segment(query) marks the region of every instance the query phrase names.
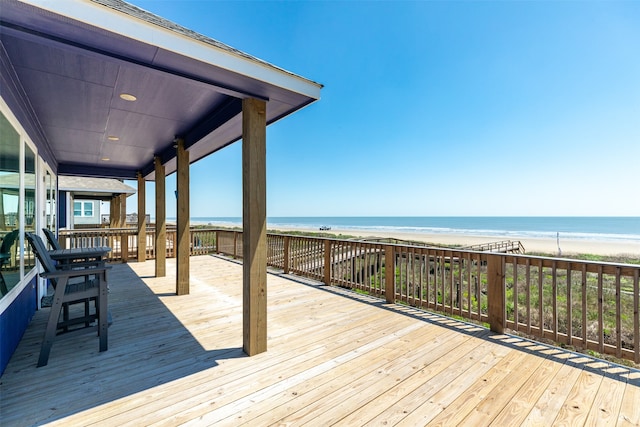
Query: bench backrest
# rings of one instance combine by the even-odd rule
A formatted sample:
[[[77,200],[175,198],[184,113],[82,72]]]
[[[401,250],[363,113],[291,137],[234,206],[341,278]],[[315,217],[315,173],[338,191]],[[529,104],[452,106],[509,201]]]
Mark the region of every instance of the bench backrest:
[[[31,233],[25,233],[26,237],[30,244],[34,253],[40,262],[45,272],[52,272],[56,270],[56,267],[54,262],[47,251],[43,241],[38,235]],[[54,287],[55,287],[57,283],[54,279],[50,279]]]
[[[46,228],[43,228],[42,230],[51,248],[51,249],[56,250],[62,249],[59,243],[59,242],[52,231]]]

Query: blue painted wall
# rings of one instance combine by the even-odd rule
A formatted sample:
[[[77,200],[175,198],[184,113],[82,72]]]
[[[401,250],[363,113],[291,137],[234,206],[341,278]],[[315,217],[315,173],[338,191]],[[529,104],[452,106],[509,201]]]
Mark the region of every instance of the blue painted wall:
[[[67,191],[59,191],[58,204],[58,228],[67,228],[66,218],[67,220]]]
[[[37,299],[36,292],[36,276],[31,281],[4,312],[0,313],[0,376],[4,372],[11,356],[13,354],[36,310],[36,303]]]

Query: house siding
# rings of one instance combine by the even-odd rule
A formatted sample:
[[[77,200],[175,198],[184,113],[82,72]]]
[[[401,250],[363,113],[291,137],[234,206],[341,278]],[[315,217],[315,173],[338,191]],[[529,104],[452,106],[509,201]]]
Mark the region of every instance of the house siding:
[[[98,200],[75,199],[74,202],[92,203],[93,207],[93,216],[74,216],[73,221],[74,225],[97,225],[101,223],[100,218],[100,201]],[[70,209],[74,207],[71,205]]]
[[[25,286],[17,297],[13,301],[6,310],[0,313],[0,329],[2,333],[0,336],[0,376],[3,373],[11,357],[18,345],[22,337],[36,310],[37,295],[36,290],[36,284],[37,278],[33,277],[29,283]]]

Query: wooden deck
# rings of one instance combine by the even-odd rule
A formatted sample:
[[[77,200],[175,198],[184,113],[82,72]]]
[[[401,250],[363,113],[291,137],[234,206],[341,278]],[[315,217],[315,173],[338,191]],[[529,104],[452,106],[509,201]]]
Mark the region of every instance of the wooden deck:
[[[640,372],[584,356],[505,335],[494,335],[487,330],[399,305],[389,305],[369,297],[283,275],[268,275],[269,325],[268,352],[249,358],[242,351],[242,266],[214,256],[191,257],[191,295],[175,297],[175,260],[168,260],[167,278],[153,278],[154,262],[115,265],[110,274],[110,307],[114,322],[109,331],[109,351],[98,353],[98,339],[90,333],[56,339],[47,367],[35,368],[48,310],[38,312],[0,380],[0,422],[3,426],[52,424],[57,425],[253,425],[474,425],[640,425]]]

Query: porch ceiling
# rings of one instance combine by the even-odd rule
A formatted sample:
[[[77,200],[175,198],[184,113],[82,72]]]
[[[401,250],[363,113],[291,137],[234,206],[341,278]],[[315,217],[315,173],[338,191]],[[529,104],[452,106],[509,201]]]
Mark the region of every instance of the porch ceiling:
[[[134,178],[139,170],[149,180],[154,179],[153,156],[160,155],[168,175],[176,170],[174,137],[183,137],[192,163],[242,138],[242,99],[252,97],[267,100],[267,124],[272,123],[318,99],[321,85],[292,74],[118,0],[82,2],[3,1],[0,10],[0,58],[5,61],[3,78],[1,94],[28,107],[26,114],[35,125],[27,130],[38,145],[46,147],[57,174],[125,178]],[[134,103],[120,98],[122,93],[135,95]]]

